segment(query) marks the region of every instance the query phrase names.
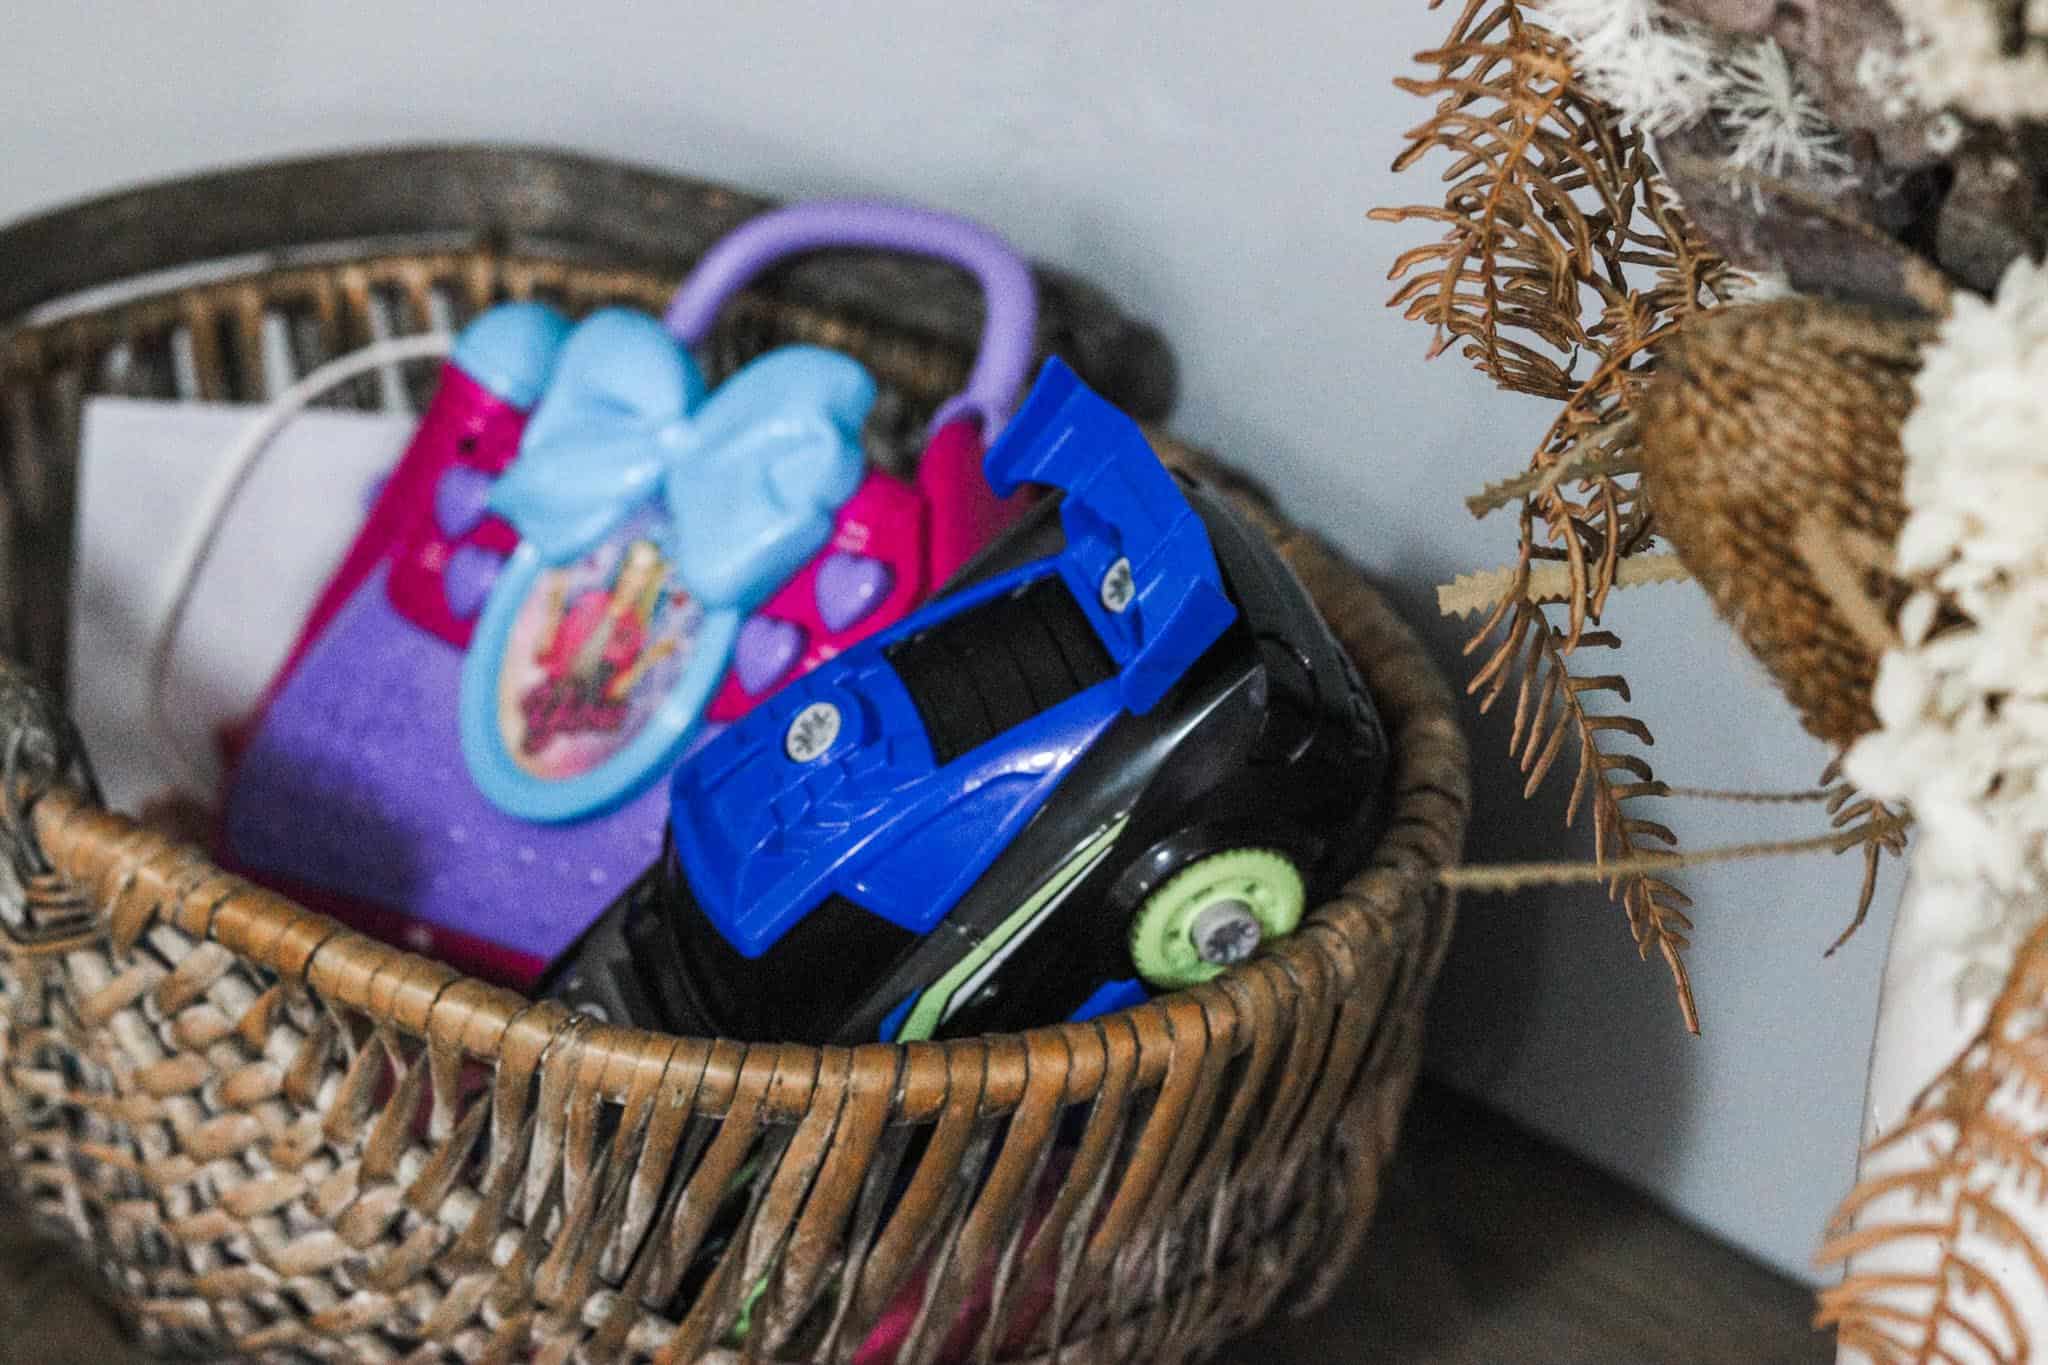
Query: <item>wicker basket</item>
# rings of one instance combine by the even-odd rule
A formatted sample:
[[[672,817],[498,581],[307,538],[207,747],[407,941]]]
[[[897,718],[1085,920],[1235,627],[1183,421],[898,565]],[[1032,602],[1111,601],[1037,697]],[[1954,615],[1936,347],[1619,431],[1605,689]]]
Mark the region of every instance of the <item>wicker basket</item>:
[[[22,886],[0,906],[0,1104],[9,1172],[29,1206],[92,1253],[152,1344],[289,1360],[852,1360],[884,1312],[912,1314],[899,1361],[1180,1360],[1201,1357],[1280,1303],[1314,1304],[1331,1288],[1364,1234],[1418,1060],[1421,1014],[1452,920],[1430,874],[1456,856],[1467,811],[1465,753],[1446,690],[1411,636],[1357,574],[1240,489],[1336,625],[1382,702],[1398,755],[1393,826],[1373,865],[1286,943],[1212,984],[1124,1013],[1011,1038],[845,1049],[702,1042],[597,1025],[372,941],[219,871],[201,854],[107,812],[61,781],[62,712],[0,671],[1,847]],[[657,304],[697,250],[763,203],[709,186],[550,153],[433,149],[272,166],[124,195],[0,233],[0,527],[6,651],[52,681],[62,676],[78,410],[92,392],[153,394],[252,399],[276,387],[259,360],[266,319],[284,319],[299,369],[387,330],[461,319],[500,296],[545,295],[577,311],[612,299]],[[907,431],[959,380],[979,321],[971,290],[943,268],[840,256],[783,270],[747,300],[718,342],[728,361],[785,338],[814,339],[858,353],[899,398]],[[1164,346],[1082,285],[1048,275],[1043,339],[1126,408],[1161,417],[1173,388]],[[101,281],[234,256],[211,274],[47,307]],[[708,1225],[737,1188],[745,1205],[722,1251],[703,1245]]]

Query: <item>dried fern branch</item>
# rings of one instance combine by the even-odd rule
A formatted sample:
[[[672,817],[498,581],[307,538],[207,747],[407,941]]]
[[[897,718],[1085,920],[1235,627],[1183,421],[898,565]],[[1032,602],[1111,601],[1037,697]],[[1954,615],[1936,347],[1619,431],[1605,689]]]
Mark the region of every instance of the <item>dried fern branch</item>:
[[[1819,788],[1784,791],[1735,790],[1686,786],[1668,786],[1665,794],[1671,797],[1742,804],[1767,805],[1812,804],[1828,801],[1830,792]]]
[[[1469,684],[1486,712],[1505,694],[1511,679],[1519,678],[1509,752],[1527,776],[1524,795],[1533,797],[1570,746],[1576,760],[1565,820],[1572,827],[1582,810],[1591,810],[1595,863],[1625,862],[1659,844],[1668,852],[1677,838],[1667,826],[1631,814],[1628,803],[1665,793],[1648,763],[1633,753],[1609,753],[1602,745],[1614,737],[1626,737],[1646,745],[1654,742],[1648,727],[1632,716],[1591,712],[1586,699],[1604,693],[1629,702],[1627,682],[1618,675],[1575,677],[1567,668],[1566,635],[1552,625],[1540,607],[1523,596],[1509,599],[1467,647],[1470,654],[1500,625],[1502,640]],[[1697,1034],[1700,1021],[1683,955],[1693,926],[1685,911],[1693,904],[1682,892],[1648,868],[1610,874],[1609,897],[1622,906],[1642,957],[1658,951],[1671,972],[1687,1029]],[[1618,648],[1619,638],[1605,631],[1583,633],[1579,647]]]
[[[1430,221],[1450,229],[1442,240],[1412,249],[1396,260],[1390,277],[1403,281],[1391,302],[1436,328],[1435,355],[1464,340],[1463,354],[1503,386],[1542,397],[1566,400],[1578,387],[1568,367],[1575,352],[1594,341],[1582,318],[1581,287],[1620,290],[1619,258],[1638,177],[1615,175],[1612,165],[1641,146],[1615,132],[1607,110],[1575,85],[1568,49],[1547,31],[1526,21],[1514,0],[1468,0],[1444,45],[1416,59],[1438,69],[1434,78],[1396,81],[1408,93],[1440,100],[1435,116],[1409,134],[1410,144],[1394,164],[1402,172],[1433,152],[1449,152],[1454,160],[1444,177],[1450,187],[1443,205],[1376,210],[1372,217],[1383,222]]]
[[[1508,567],[1456,577],[1451,584],[1438,586],[1439,611],[1445,616],[1467,616],[1492,609],[1519,586],[1525,597],[1537,603],[1565,602],[1571,591],[1570,573],[1557,563],[1533,563],[1524,576],[1517,567]],[[1690,574],[1674,554],[1645,554],[1624,560],[1618,569],[1614,587],[1625,588],[1690,581]]]
[[[1497,483],[1466,499],[1467,508],[1477,519],[1511,504],[1549,493],[1563,483],[1640,473],[1633,414],[1622,413],[1577,437],[1574,447],[1548,463],[1542,463]]]
[[[1849,1263],[1841,1285],[1821,1291],[1816,1326],[1835,1329],[1841,1347],[1876,1362],[1944,1362],[1965,1359],[2016,1365],[2034,1358],[2026,1303],[2048,1297],[2048,1253],[2034,1241],[2026,1225],[2048,1191],[2048,1101],[2048,921],[2023,943],[2006,986],[1977,1037],[1917,1101],[1901,1124],[1869,1147],[1863,1180],[1838,1209],[1818,1259],[1824,1265]],[[1994,1253],[2000,1258],[1996,1272],[1985,1262]]]
[[[1566,822],[1591,809],[1597,862],[1618,864],[1676,843],[1669,828],[1630,813],[1631,803],[1666,791],[1639,756],[1602,749],[1618,735],[1650,744],[1649,729],[1631,717],[1594,714],[1584,699],[1603,692],[1628,700],[1621,676],[1573,677],[1565,659],[1581,648],[1612,648],[1617,639],[1598,627],[1610,593],[1624,581],[1662,581],[1669,565],[1625,573],[1622,566],[1650,547],[1655,520],[1637,491],[1633,403],[1651,376],[1654,348],[1694,314],[1727,299],[1741,280],[1704,244],[1664,185],[1643,141],[1578,80],[1570,45],[1529,17],[1519,0],[1465,0],[1444,44],[1417,57],[1432,74],[1398,83],[1405,91],[1437,101],[1433,116],[1411,132],[1397,171],[1439,152],[1448,159],[1443,203],[1375,211],[1379,222],[1433,224],[1444,234],[1395,260],[1393,305],[1436,331],[1432,355],[1453,347],[1503,387],[1562,403],[1524,472],[1470,501],[1475,515],[1520,502],[1520,540],[1513,568],[1455,584],[1443,594],[1445,609],[1491,610],[1466,652],[1499,633],[1472,682],[1488,707],[1516,683],[1518,702],[1511,750],[1536,790],[1570,743],[1579,757]],[[1609,896],[1623,906],[1641,953],[1659,952],[1672,972],[1688,1028],[1698,1031],[1697,1013],[1682,955],[1691,927],[1687,897],[1647,865],[1611,875]],[[1553,627],[1540,602],[1564,604],[1564,627]]]
[[[1504,387],[1565,403],[1534,455],[1528,489],[1506,491],[1533,504],[1537,526],[1571,576],[1568,648],[1575,648],[1589,620],[1597,621],[1620,560],[1645,538],[1632,535],[1633,492],[1615,481],[1631,469],[1627,404],[1648,373],[1648,350],[1684,317],[1727,294],[1733,279],[1725,264],[1706,250],[1663,187],[1639,134],[1623,131],[1611,110],[1577,84],[1567,44],[1525,16],[1516,0],[1468,0],[1444,45],[1417,58],[1437,70],[1433,78],[1398,82],[1405,91],[1439,100],[1435,116],[1413,132],[1395,168],[1403,170],[1435,151],[1451,155],[1445,203],[1375,211],[1380,222],[1430,222],[1448,229],[1442,240],[1406,251],[1391,270],[1399,285],[1391,303],[1436,329],[1435,355],[1462,341],[1464,355]],[[1578,461],[1589,441],[1601,447],[1601,462],[1581,472],[1548,475],[1549,468]],[[1499,505],[1491,491],[1475,503]]]
[[[1903,857],[1909,820],[1904,818],[1903,808],[1864,795],[1853,784],[1841,780],[1841,760],[1834,761],[1821,776],[1833,827],[1860,837],[1842,851],[1859,848],[1863,856],[1863,874],[1857,904],[1849,923],[1823,956],[1832,956],[1862,927],[1873,904],[1879,872],[1884,856]]]

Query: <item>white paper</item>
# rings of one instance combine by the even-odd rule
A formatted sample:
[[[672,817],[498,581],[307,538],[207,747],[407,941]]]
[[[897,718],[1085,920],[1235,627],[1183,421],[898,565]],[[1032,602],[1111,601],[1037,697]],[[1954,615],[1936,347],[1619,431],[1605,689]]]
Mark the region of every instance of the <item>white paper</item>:
[[[172,564],[228,451],[262,407],[101,398],[88,402],[84,415],[71,647],[72,706],[112,807],[129,811],[179,783],[148,734],[147,670],[150,647],[175,585],[167,581]],[[169,682],[169,712],[185,751],[211,756],[217,729],[244,716],[269,683],[306,615],[363,521],[375,482],[397,462],[416,424],[409,416],[314,410],[302,414],[278,435],[231,510],[187,612]]]

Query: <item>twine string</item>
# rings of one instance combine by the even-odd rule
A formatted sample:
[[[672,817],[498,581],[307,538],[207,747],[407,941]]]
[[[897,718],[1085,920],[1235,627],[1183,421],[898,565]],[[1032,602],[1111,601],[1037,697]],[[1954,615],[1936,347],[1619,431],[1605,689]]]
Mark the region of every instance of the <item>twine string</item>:
[[[1667,786],[1662,793],[1668,797],[1701,800],[1733,804],[1770,805],[1820,803],[1829,800],[1833,794],[1828,790],[1819,788],[1790,791],[1778,791],[1727,789],[1681,786]]]
[[[1885,815],[1855,828],[1805,839],[1737,844],[1680,852],[1650,852],[1604,862],[1570,861],[1452,867],[1439,871],[1438,882],[1453,890],[1501,894],[1537,886],[1604,882],[1625,876],[1763,858],[1822,853],[1839,854],[1909,828],[1909,817]]]

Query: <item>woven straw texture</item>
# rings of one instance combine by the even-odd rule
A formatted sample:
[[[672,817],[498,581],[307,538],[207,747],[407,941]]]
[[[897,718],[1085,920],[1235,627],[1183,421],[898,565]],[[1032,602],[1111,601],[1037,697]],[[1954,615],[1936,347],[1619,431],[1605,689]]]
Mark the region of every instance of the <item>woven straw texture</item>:
[[[1870,700],[1879,654],[1848,620],[1815,572],[1816,564],[1855,564],[1858,546],[1881,546],[1884,562],[1904,523],[1902,426],[1911,409],[1920,348],[1933,337],[1933,324],[1880,315],[1834,303],[1797,300],[1718,310],[1688,324],[1659,360],[1658,377],[1643,398],[1641,417],[1644,481],[1661,531],[1802,716],[1806,729],[1824,740],[1843,745],[1876,727]],[[1886,576],[1851,567],[1847,583],[1889,617],[1903,594]]]
[[[1278,1305],[1310,1306],[1329,1291],[1364,1235],[1419,1058],[1421,1014],[1453,921],[1432,874],[1457,857],[1468,806],[1465,750],[1446,689],[1410,634],[1351,568],[1239,490],[1322,605],[1381,701],[1397,751],[1391,831],[1371,866],[1285,944],[1209,985],[1135,1010],[1017,1037],[845,1050],[681,1039],[598,1025],[377,943],[219,871],[200,853],[107,812],[61,781],[64,722],[0,668],[1,848],[18,884],[0,905],[0,1120],[8,1174],[35,1212],[92,1253],[153,1345],[272,1359],[852,1361],[886,1314],[899,1322],[899,1362],[1195,1360]],[[619,238],[549,255],[507,250],[498,212],[533,202],[532,168],[494,163],[467,202],[477,241],[420,251],[362,242],[319,263],[246,262],[223,276],[0,332],[0,446],[9,452],[6,510],[10,651],[52,670],[61,652],[78,405],[92,391],[177,393],[172,351],[188,347],[197,396],[253,398],[277,386],[251,359],[268,319],[284,318],[300,370],[381,330],[405,332],[508,296],[546,295],[578,310],[613,300],[659,303],[682,266],[619,268]],[[729,360],[795,335],[842,347],[869,361],[913,427],[960,376],[973,329],[908,324],[886,295],[820,307],[762,292],[718,343]],[[1091,377],[1142,412],[1145,360],[1126,351]],[[1142,330],[1054,305],[1049,326],[1147,344]],[[692,195],[732,216],[730,193],[671,181],[662,212],[687,214]]]

